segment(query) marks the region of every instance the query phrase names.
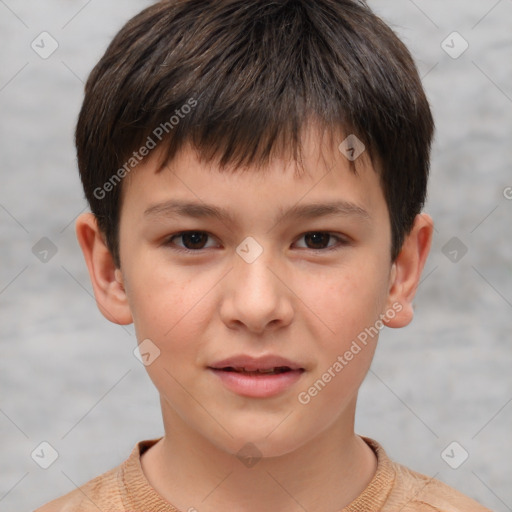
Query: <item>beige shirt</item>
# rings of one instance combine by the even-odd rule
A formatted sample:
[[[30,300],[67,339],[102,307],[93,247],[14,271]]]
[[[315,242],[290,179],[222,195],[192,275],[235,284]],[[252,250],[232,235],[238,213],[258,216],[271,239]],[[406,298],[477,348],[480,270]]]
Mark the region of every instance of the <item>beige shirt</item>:
[[[378,461],[376,474],[361,495],[340,512],[491,512],[490,510],[439,481],[418,473],[390,460],[379,443],[371,439],[362,437],[375,453]],[[141,454],[156,443],[159,439],[138,442],[128,459],[119,466],[95,478],[80,488],[36,510],[35,512],[108,512],[181,512],[163,499],[151,486],[143,473],[140,460]]]

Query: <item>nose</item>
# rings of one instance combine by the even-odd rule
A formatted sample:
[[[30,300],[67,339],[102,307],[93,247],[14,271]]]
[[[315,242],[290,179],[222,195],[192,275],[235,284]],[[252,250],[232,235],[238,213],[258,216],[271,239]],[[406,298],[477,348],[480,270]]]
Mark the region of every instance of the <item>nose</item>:
[[[254,261],[249,263],[237,255],[235,255],[234,267],[227,277],[227,282],[221,308],[221,318],[230,329],[238,329],[244,327],[252,332],[259,334],[269,330],[274,330],[289,325],[293,317],[293,293],[286,284],[286,279],[280,276],[278,265],[264,252]]]

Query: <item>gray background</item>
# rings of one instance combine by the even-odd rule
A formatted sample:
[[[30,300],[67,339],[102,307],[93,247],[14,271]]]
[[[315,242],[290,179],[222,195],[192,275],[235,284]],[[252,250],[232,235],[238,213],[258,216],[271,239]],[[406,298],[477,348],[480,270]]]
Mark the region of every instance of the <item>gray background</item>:
[[[74,235],[73,219],[86,208],[77,174],[73,143],[74,125],[82,99],[83,82],[113,36],[129,18],[151,2],[140,0],[112,1],[0,0],[0,173],[0,337],[0,509],[7,512],[30,510],[76,487],[125,460],[136,442],[163,434],[158,397],[142,365],[132,356],[136,343],[132,326],[124,328],[108,323],[97,311],[85,265]],[[512,309],[512,199],[512,171],[512,0],[453,1],[437,0],[389,0],[370,4],[401,36],[416,58],[438,124],[427,209],[436,223],[434,243],[416,299],[416,319],[402,330],[384,330],[372,368],[361,390],[356,430],[381,442],[392,458],[418,471],[443,480],[496,511],[512,511],[512,371],[511,327]],[[44,61],[29,46],[42,31],[48,31],[60,44],[56,52]],[[60,456],[46,471],[36,464],[30,454],[43,441],[50,442]],[[458,470],[449,467],[440,454],[454,440],[470,454]],[[470,44],[468,50],[455,60],[440,45],[455,30]],[[44,237],[51,239],[58,252],[45,263],[34,255],[33,246]],[[453,53],[462,47],[453,36],[446,41]],[[457,262],[451,245],[442,250],[453,237],[458,237]],[[454,449],[450,462],[460,460],[460,448]]]

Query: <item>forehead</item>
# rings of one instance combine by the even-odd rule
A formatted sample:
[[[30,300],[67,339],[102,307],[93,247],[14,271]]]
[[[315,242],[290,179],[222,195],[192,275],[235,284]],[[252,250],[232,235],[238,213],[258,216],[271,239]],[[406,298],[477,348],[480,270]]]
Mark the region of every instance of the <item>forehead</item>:
[[[178,215],[199,218],[209,217],[234,224],[240,213],[268,214],[274,223],[278,220],[295,218],[302,219],[331,215],[350,215],[365,220],[371,219],[373,215],[387,212],[379,177],[367,153],[363,152],[355,161],[347,157],[346,144],[341,144],[347,137],[323,137],[310,130],[303,139],[300,163],[286,155],[275,157],[266,165],[239,167],[232,165],[221,168],[216,160],[206,162],[189,143],[171,161],[161,165],[164,149],[156,149],[131,174],[123,185],[123,198],[122,213],[137,211],[137,216],[153,219],[163,215]]]

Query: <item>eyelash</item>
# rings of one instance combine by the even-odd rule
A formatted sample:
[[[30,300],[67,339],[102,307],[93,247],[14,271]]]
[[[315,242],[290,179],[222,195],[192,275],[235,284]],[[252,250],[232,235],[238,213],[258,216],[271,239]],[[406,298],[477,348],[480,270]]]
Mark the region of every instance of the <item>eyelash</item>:
[[[167,238],[164,245],[169,247],[175,251],[187,254],[198,254],[206,249],[199,249],[193,250],[177,246],[172,243],[173,238],[179,238],[187,234],[205,234],[210,237],[215,238],[210,233],[203,231],[182,231],[184,232],[177,233]],[[333,246],[322,249],[314,249],[302,248],[300,249],[318,252],[326,252],[340,249],[340,247],[348,245],[349,241],[345,238],[330,232],[324,231],[310,231],[301,235],[298,240],[309,234],[326,234],[333,238],[337,239],[337,244]]]

